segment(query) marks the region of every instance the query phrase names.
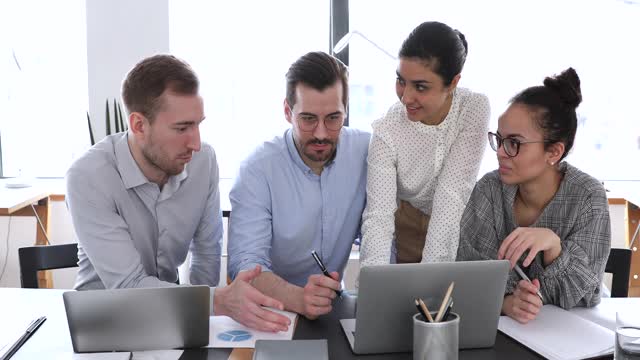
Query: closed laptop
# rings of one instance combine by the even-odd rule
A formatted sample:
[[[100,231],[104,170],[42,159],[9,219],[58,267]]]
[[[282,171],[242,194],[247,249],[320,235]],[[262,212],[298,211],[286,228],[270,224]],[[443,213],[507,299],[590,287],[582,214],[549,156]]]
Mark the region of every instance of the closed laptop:
[[[254,353],[253,360],[328,360],[328,347],[326,338],[316,340],[257,340]]]
[[[162,288],[124,289],[77,291],[64,292],[63,296],[74,352],[140,351],[145,350],[201,347],[207,345],[209,341],[210,287],[205,286],[175,286]]]

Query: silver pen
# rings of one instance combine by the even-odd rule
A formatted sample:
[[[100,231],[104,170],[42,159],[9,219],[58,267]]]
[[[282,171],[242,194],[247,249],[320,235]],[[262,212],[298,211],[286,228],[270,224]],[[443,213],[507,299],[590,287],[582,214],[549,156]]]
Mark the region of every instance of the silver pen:
[[[514,269],[522,279],[527,281],[530,283],[532,283],[528,276],[525,274],[519,266],[517,263],[514,268]],[[537,290],[537,295],[541,298],[539,299],[543,300],[543,298],[539,290]]]

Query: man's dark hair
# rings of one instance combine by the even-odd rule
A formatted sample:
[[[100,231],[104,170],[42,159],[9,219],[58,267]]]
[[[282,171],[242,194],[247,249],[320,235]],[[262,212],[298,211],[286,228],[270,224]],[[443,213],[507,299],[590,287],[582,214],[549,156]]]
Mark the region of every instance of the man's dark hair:
[[[302,83],[319,91],[322,91],[329,87],[333,86],[338,80],[342,82],[343,96],[342,100],[346,110],[348,106],[348,69],[341,61],[334,57],[323,52],[309,52],[292,64],[286,74],[286,99],[289,106],[293,107],[296,100],[295,92],[297,84]]]
[[[139,112],[152,121],[163,104],[161,96],[167,90],[182,95],[194,95],[198,93],[199,81],[195,73],[187,63],[171,55],[156,55],[142,60],[127,74],[122,86],[122,98],[128,113]]]

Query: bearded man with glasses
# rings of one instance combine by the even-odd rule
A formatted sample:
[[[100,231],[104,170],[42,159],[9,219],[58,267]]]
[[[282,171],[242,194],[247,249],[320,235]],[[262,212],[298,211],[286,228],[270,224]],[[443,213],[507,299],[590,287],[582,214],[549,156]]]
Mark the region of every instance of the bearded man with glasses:
[[[347,112],[348,96],[347,67],[335,58],[322,52],[310,52],[293,63],[286,74],[287,88],[283,106],[285,118],[292,126],[281,136],[262,144],[242,164],[230,194],[231,210],[228,247],[228,273],[234,279],[241,272],[261,266],[264,271],[252,282],[255,287],[284,303],[285,308],[312,319],[331,311],[331,304],[341,286],[340,281],[354,240],[359,237],[362,212],[365,204],[366,164],[370,134],[359,130],[343,127]],[[312,250],[316,251],[330,273],[331,278],[323,275],[311,255]]]

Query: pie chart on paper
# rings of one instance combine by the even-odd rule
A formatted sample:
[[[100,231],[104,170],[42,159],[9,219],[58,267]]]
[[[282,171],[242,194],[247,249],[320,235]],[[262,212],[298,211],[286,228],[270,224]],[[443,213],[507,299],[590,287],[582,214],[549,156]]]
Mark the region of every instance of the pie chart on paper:
[[[243,330],[230,330],[218,334],[217,338],[223,341],[234,342],[236,342],[245,341],[251,339],[252,335],[250,332]]]

